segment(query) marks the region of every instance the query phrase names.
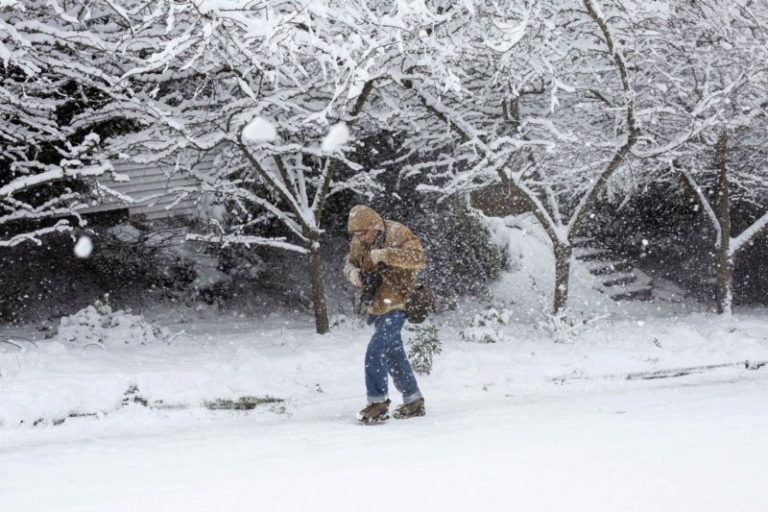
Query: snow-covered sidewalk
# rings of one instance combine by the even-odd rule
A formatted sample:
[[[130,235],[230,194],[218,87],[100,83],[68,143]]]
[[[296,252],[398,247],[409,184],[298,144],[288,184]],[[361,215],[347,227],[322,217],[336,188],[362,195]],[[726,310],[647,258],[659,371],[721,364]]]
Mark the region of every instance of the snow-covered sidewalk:
[[[670,379],[626,381],[621,374],[749,360],[768,360],[768,322],[759,314],[725,320],[701,314],[681,319],[658,319],[641,324],[631,320],[605,321],[586,328],[566,344],[554,344],[540,328],[527,325],[506,325],[507,342],[488,345],[462,342],[449,324],[442,329],[443,354],[436,358],[432,374],[419,378],[429,406],[427,417],[370,427],[357,426],[352,416],[363,404],[361,359],[370,329],[356,325],[338,327],[331,336],[314,336],[310,325],[289,328],[282,317],[253,321],[231,318],[166,327],[187,332],[170,343],[92,349],[51,340],[37,341],[37,349],[3,348],[0,370],[0,494],[5,511],[39,511],[386,510],[398,505],[404,510],[659,510],[682,511],[761,510],[768,455],[768,368],[751,371],[737,365]],[[212,411],[203,406],[207,400],[273,396],[285,402],[266,404],[248,412]],[[132,386],[142,401],[124,400]],[[70,417],[73,411],[97,416]],[[151,408],[142,403],[176,406]]]
[[[261,413],[244,415],[183,412],[161,419],[140,411],[129,418],[127,411],[97,423],[61,426],[56,434],[46,431],[14,446],[2,446],[0,484],[4,511],[132,511],[375,510],[485,510],[686,511],[763,511],[766,474],[768,417],[766,379],[752,376],[723,376],[708,383],[690,382],[667,386],[598,393],[571,392],[552,396],[520,396],[508,398],[464,399],[435,392],[427,417],[368,428],[351,423],[349,412],[360,404],[354,399],[321,401],[290,416]]]

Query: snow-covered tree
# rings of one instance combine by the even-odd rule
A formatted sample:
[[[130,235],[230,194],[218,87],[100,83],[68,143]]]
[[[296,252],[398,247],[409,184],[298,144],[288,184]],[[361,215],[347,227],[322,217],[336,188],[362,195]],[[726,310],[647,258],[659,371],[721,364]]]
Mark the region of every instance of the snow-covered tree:
[[[646,90],[656,91],[654,103],[645,112],[648,127],[636,148],[635,155],[646,168],[657,171],[649,175],[656,179],[683,179],[698,199],[715,233],[717,311],[730,314],[732,306],[732,279],[735,256],[768,226],[768,215],[762,216],[736,236],[731,233],[731,209],[738,203],[756,205],[764,211],[768,208],[768,174],[764,137],[768,124],[765,99],[768,95],[768,8],[762,3],[749,2],[745,4],[716,0],[689,3],[656,2],[665,8],[654,11],[655,32],[646,31],[646,48],[655,57],[650,61],[660,72],[653,83],[646,84]]]
[[[371,183],[369,173],[361,172],[341,183],[335,180],[341,166],[359,168],[345,157],[373,87],[367,71],[378,41],[357,36],[357,26],[371,21],[355,17],[365,15],[364,6],[346,6],[345,2],[300,2],[288,0],[263,3],[181,1],[161,6],[144,19],[146,35],[135,40],[126,59],[130,64],[120,80],[126,91],[107,107],[80,115],[81,120],[121,115],[135,123],[139,129],[111,141],[111,152],[141,162],[165,161],[196,178],[198,186],[174,191],[180,195],[207,194],[226,207],[226,221],[211,219],[210,231],[190,235],[188,239],[221,244],[240,244],[275,247],[308,255],[317,330],[321,333],[329,331],[320,252],[321,225],[325,203],[330,193]],[[217,158],[212,172],[199,172],[193,161],[210,152]],[[278,222],[288,236],[264,236],[262,226]]]
[[[713,63],[694,57],[712,50],[700,41],[687,46],[675,28],[690,29],[689,10],[717,10],[717,2],[695,2],[684,8],[673,2],[626,2],[599,0],[488,2],[432,2],[381,7],[380,18],[398,20],[397,41],[385,61],[388,81],[380,80],[378,89],[399,129],[408,133],[405,151],[399,156],[405,174],[424,174],[423,190],[447,196],[497,183],[507,189],[509,200],[533,212],[551,241],[555,260],[554,312],[566,308],[572,246],[589,222],[591,212],[616,174],[646,173],[675,150],[721,123],[723,107],[741,85],[746,75],[714,78]],[[731,5],[730,10],[757,21],[749,6]],[[753,21],[751,31],[760,31],[761,22]]]
[[[595,0],[363,2],[279,0],[252,4],[233,0],[177,0],[152,3],[72,0],[53,2],[7,2],[0,16],[3,112],[0,195],[0,226],[75,213],[84,196],[72,186],[112,170],[99,151],[105,144],[109,156],[147,163],[166,162],[170,169],[194,176],[197,186],[173,190],[180,198],[195,195],[211,197],[222,207],[207,229],[188,238],[209,243],[271,246],[308,255],[318,332],[328,331],[320,247],[324,208],[329,196],[337,191],[374,186],[375,171],[363,169],[347,156],[364,150],[363,137],[387,132],[405,141],[394,161],[406,175],[423,177],[422,190],[447,197],[496,183],[509,192],[509,199],[532,211],[551,241],[555,262],[554,311],[566,308],[572,246],[588,223],[592,209],[617,174],[680,169],[698,191],[716,168],[700,159],[705,147],[730,149],[745,172],[729,167],[728,179],[742,190],[763,190],[756,162],[765,112],[765,7],[714,0],[696,2]],[[69,227],[65,220],[2,238],[6,246]],[[730,245],[739,247],[768,223],[762,219]],[[202,158],[216,159],[211,172],[195,165]],[[722,214],[716,223],[722,234],[728,230]],[[264,228],[281,225],[279,236]],[[96,181],[96,190],[111,192]],[[727,255],[727,242],[717,246]]]
[[[124,27],[114,23],[104,24],[100,17],[122,12],[121,8],[108,1],[74,2],[11,1],[0,6],[0,247],[9,247],[28,241],[40,243],[43,235],[72,229],[71,218],[83,223],[76,210],[82,206],[94,184],[94,179],[112,170],[110,163],[102,157],[99,149],[101,137],[108,127],[88,124],[75,128],[71,122],[73,114],[88,104],[100,102],[114,85],[110,63],[114,49]]]
[[[485,1],[468,3],[436,2],[430,14],[410,17],[414,25],[399,57],[393,57],[389,70],[392,80],[408,92],[405,97],[414,107],[398,112],[404,130],[412,127],[407,160],[418,154],[422,163],[406,166],[404,172],[426,172],[428,183],[422,190],[451,195],[495,183],[505,186],[511,199],[532,211],[551,240],[556,262],[553,310],[559,312],[566,307],[572,245],[609,180],[621,168],[637,138],[635,75],[630,61],[637,58],[626,14],[617,2],[577,1],[505,2]],[[399,94],[393,86],[389,89],[393,103]]]

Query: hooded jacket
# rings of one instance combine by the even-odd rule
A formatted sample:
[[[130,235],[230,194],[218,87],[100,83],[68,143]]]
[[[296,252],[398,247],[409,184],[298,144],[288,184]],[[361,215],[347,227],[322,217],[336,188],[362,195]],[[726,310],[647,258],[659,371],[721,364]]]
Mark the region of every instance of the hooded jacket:
[[[382,315],[393,310],[404,309],[406,300],[417,286],[418,271],[425,267],[426,260],[420,239],[401,223],[382,219],[374,210],[362,205],[357,205],[350,211],[348,231],[358,231],[368,229],[377,229],[380,235],[375,243],[367,244],[358,239],[352,240],[342,273],[352,282],[356,272],[368,273],[379,272],[382,277],[382,281],[368,310],[371,315]],[[371,259],[370,254],[372,249],[382,249],[382,256],[378,266]]]

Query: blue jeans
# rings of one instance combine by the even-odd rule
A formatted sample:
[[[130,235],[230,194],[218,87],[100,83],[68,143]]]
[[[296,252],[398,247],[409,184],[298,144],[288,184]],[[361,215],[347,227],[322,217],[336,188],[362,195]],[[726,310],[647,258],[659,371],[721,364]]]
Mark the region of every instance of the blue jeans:
[[[369,315],[368,324],[374,324],[375,331],[368,345],[365,360],[365,377],[368,403],[384,402],[388,396],[388,375],[392,376],[396,388],[403,396],[403,402],[407,404],[422,397],[416,379],[406,355],[401,335],[401,331],[406,318],[405,312],[401,310],[395,310],[379,316]]]

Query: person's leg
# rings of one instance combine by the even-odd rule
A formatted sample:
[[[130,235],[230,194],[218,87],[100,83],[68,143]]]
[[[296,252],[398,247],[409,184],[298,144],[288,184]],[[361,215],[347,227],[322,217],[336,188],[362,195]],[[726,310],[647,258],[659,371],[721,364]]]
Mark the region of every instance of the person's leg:
[[[369,318],[369,323],[374,322],[375,331],[368,345],[365,358],[365,377],[368,403],[384,402],[388,395],[388,373],[387,350],[398,332],[397,321],[393,320],[389,314]],[[402,321],[399,326],[402,327]]]
[[[395,311],[390,313],[393,317],[393,326],[396,330],[387,349],[386,357],[388,370],[393,379],[396,388],[403,396],[403,403],[408,404],[422,397],[416,378],[407,357],[404,347],[401,332],[406,317],[404,312],[400,311]]]

